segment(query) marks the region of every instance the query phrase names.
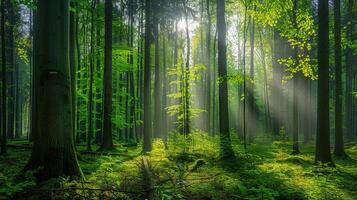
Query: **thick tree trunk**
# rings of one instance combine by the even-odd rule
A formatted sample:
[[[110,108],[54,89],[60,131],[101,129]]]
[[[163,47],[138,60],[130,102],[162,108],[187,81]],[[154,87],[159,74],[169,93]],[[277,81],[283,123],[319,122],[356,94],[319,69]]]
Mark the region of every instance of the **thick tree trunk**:
[[[38,131],[35,138],[31,158],[24,170],[31,170],[40,169],[37,175],[40,180],[46,180],[53,177],[64,176],[73,176],[82,177],[82,173],[78,164],[73,141],[72,101],[69,62],[69,0],[50,1],[44,0],[39,0],[37,11],[39,16],[38,21],[40,42],[38,46],[38,65],[35,66],[38,71],[39,77],[38,85],[35,85],[38,97],[36,98],[38,119],[37,123]]]
[[[111,118],[112,110],[112,11],[113,7],[112,0],[105,0],[105,45],[104,50],[105,48],[104,57],[104,82],[103,86],[104,90],[104,97],[103,101],[104,105],[103,120],[103,141],[101,146],[99,150],[106,150],[114,148],[113,146],[112,133],[112,122]]]
[[[232,149],[231,144],[229,129],[228,106],[228,95],[227,78],[227,74],[226,45],[226,33],[225,10],[225,1],[217,0],[217,19],[218,41],[218,76],[220,80],[219,83],[219,116],[220,134],[221,156],[223,158],[228,158],[234,156],[234,153]]]
[[[315,155],[315,162],[329,163],[332,162],[330,150],[330,133],[329,110],[329,15],[328,0],[319,0],[318,3],[318,68],[318,89],[317,122],[316,148]]]

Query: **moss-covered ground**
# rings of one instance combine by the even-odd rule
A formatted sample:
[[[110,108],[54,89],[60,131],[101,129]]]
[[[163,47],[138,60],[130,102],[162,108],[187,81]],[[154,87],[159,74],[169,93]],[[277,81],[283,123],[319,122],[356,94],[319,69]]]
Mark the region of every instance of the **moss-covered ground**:
[[[65,177],[38,184],[37,185],[31,173],[19,175],[30,154],[30,149],[10,147],[7,156],[0,156],[0,199],[143,199],[147,198],[168,200],[173,199],[214,199],[218,200],[229,199],[348,199],[352,200],[357,199],[357,144],[350,143],[345,149],[350,158],[345,160],[334,158],[335,167],[322,166],[314,163],[314,148],[310,145],[301,145],[301,155],[291,155],[291,143],[282,141],[268,142],[264,139],[248,145],[246,152],[237,140],[233,140],[233,146],[236,153],[236,158],[229,160],[220,160],[218,138],[213,138],[197,133],[186,139],[180,136],[172,136],[165,145],[162,140],[155,140],[152,153],[144,155],[148,162],[148,168],[143,167],[143,158],[140,145],[132,147],[123,147],[119,145],[113,155],[107,155],[79,153],[79,161],[86,180],[71,180]],[[79,152],[85,150],[85,146],[76,146]],[[145,170],[149,170],[149,175],[145,174]]]

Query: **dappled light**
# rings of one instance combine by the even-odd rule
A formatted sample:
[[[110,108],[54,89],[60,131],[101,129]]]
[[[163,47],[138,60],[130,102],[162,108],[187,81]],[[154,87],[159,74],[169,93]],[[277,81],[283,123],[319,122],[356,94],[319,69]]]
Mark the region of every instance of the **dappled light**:
[[[171,200],[310,199],[357,200],[357,126],[356,5],[353,0],[322,0],[308,1],[286,0],[22,0],[0,0],[0,92],[0,199],[125,199]]]

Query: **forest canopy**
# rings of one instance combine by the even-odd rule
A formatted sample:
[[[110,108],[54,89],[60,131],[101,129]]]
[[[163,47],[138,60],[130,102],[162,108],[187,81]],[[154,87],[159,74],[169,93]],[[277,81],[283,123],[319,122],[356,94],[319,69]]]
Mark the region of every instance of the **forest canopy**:
[[[357,177],[357,38],[356,17],[357,9],[355,0],[92,0],[0,0],[0,59],[1,63],[0,104],[0,199],[227,199],[356,199]]]

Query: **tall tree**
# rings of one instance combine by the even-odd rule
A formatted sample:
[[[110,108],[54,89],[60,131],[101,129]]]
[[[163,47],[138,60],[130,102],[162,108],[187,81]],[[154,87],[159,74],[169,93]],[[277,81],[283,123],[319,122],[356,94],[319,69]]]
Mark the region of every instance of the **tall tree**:
[[[77,16],[76,11],[70,11],[70,31],[69,35],[70,47],[70,60],[70,71],[72,94],[72,98],[73,114],[72,118],[73,122],[73,133],[75,137],[77,129],[76,122],[77,117],[76,110],[77,108],[76,103],[77,105],[76,98],[76,85],[77,87],[76,80],[77,82],[76,75],[76,71],[78,67],[77,56],[78,56],[77,51],[78,46],[77,45],[76,40],[79,38],[76,38],[77,34],[76,33],[77,30],[76,25],[77,27],[76,20]],[[70,2],[70,6],[75,9],[77,4],[72,0]]]
[[[356,64],[354,62],[352,43],[353,39],[354,23],[353,24],[354,19],[353,4],[356,1],[350,0],[348,0],[347,9],[347,31],[346,35],[348,43],[347,47],[346,48],[346,58],[345,56],[346,62],[346,99],[345,97],[346,115],[345,122],[346,128],[346,132],[348,137],[352,137],[353,135],[353,97],[352,93],[353,85],[353,70]]]
[[[329,13],[328,0],[319,0],[318,3],[318,90],[317,113],[317,130],[316,141],[315,162],[332,163],[330,148],[330,133],[329,110]]]
[[[105,36],[104,59],[104,84],[103,82],[104,93],[103,104],[104,102],[103,119],[103,140],[101,145],[100,150],[105,150],[113,148],[112,131],[112,122],[111,118],[112,112],[112,59],[112,14],[113,7],[112,0],[105,0]]]
[[[228,105],[228,98],[227,75],[227,70],[226,47],[226,33],[225,10],[225,0],[217,0],[217,20],[218,42],[218,66],[219,88],[219,122],[220,134],[221,156],[223,158],[228,158],[234,156],[234,153],[232,149],[231,144],[229,128]]]
[[[150,61],[151,37],[151,28],[150,30],[151,25],[150,21],[151,17],[151,0],[145,0],[145,39],[144,60],[144,95],[143,93],[144,98],[143,103],[144,103],[143,108],[144,106],[144,117],[143,115],[144,121],[144,139],[143,152],[147,152],[151,151],[152,147],[151,140],[151,132],[152,126],[151,122],[150,105],[150,98],[151,70]]]
[[[87,150],[91,150],[91,140],[93,136],[93,108],[93,89],[94,69],[94,63],[95,57],[94,48],[94,32],[95,26],[94,22],[95,18],[96,0],[92,0],[91,11],[91,19],[90,40],[90,55],[89,74],[89,78],[88,83],[89,81],[88,101],[88,114],[87,118],[88,122],[87,135]]]
[[[184,68],[183,79],[183,107],[183,131],[184,135],[188,135],[190,131],[190,80],[190,59],[191,49],[189,29],[188,18],[188,14],[187,0],[183,0],[184,12],[185,16],[185,20],[186,40],[187,50],[186,57],[185,70]]]
[[[154,117],[153,121],[154,135],[156,137],[161,137],[162,135],[161,130],[162,132],[161,126],[160,124],[162,119],[161,112],[161,88],[162,90],[160,71],[160,52],[159,31],[159,12],[155,12],[153,15],[153,34],[155,46],[155,58],[154,60],[155,64],[155,68],[154,95],[155,100],[154,103]],[[160,9],[159,5],[159,1],[155,1],[155,2],[152,6],[154,10],[156,10]]]
[[[69,58],[69,0],[50,1],[44,0],[39,0],[37,4],[39,37],[38,54],[38,63],[35,67],[39,75],[39,80],[35,85],[38,97],[36,98],[37,104],[38,121],[36,121],[38,127],[30,159],[24,170],[31,170],[40,169],[37,176],[40,180],[45,180],[53,177],[64,176],[73,176],[82,177],[82,173],[78,163],[74,148],[73,133],[71,85],[70,79]]]
[[[207,21],[206,40],[207,44],[206,45],[207,67],[206,74],[207,78],[206,85],[207,83],[206,96],[207,94],[206,101],[207,99],[206,106],[207,113],[206,129],[209,135],[211,132],[211,97],[212,99],[211,92],[211,78],[212,80],[211,75],[212,71],[211,66],[211,28],[212,24],[211,19],[210,0],[206,0],[206,7]]]
[[[2,69],[2,99],[1,120],[2,118],[1,126],[2,124],[1,131],[1,148],[0,153],[4,155],[7,151],[6,146],[6,130],[7,128],[6,123],[7,119],[6,112],[7,105],[6,107],[7,101],[6,95],[7,91],[6,68],[5,39],[5,1],[7,0],[2,0],[1,3],[1,49]]]
[[[292,154],[300,154],[298,138],[299,140],[299,130],[298,105],[298,80],[301,75],[299,71],[293,79],[293,150]],[[298,29],[297,24],[297,15],[298,9],[297,11],[298,2],[299,1],[295,0],[293,2],[293,11],[292,16],[293,14],[292,21],[294,29]],[[297,46],[293,46],[293,57],[295,60],[295,68],[298,68],[299,59],[298,56],[298,48]]]
[[[346,157],[344,149],[343,135],[342,124],[342,78],[341,47],[341,21],[340,4],[340,0],[334,0],[334,23],[335,57],[335,111],[335,145],[334,154],[339,157]]]

